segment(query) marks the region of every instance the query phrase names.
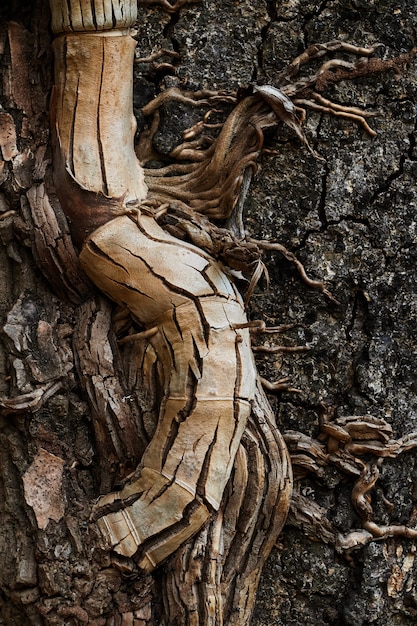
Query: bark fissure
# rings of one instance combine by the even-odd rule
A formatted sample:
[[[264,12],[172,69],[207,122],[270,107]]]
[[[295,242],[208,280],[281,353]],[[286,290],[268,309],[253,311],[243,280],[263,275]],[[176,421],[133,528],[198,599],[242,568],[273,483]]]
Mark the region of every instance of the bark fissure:
[[[103,73],[105,65],[104,60],[105,50],[103,44],[102,51],[102,57],[100,78],[99,91],[97,106],[97,133],[98,143],[99,157],[102,177],[103,179],[103,192],[105,196],[109,196],[109,191],[106,176],[106,165],[101,137],[100,120],[100,104],[101,94],[103,82]]]

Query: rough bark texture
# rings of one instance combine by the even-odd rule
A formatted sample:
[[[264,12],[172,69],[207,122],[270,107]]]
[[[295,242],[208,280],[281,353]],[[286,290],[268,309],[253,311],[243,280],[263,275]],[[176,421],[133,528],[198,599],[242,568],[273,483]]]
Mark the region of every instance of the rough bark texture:
[[[110,319],[111,305],[101,297],[87,299],[93,289],[77,267],[76,255],[53,197],[47,171],[48,112],[52,75],[51,38],[47,3],[39,0],[30,7],[16,1],[3,11],[0,35],[2,87],[0,118],[1,168],[0,223],[2,239],[0,271],[1,310],[0,393],[2,397],[0,473],[1,620],[8,626],[27,624],[167,624],[163,606],[154,608],[163,588],[175,596],[180,592],[173,570],[186,572],[191,557],[204,556],[207,536],[173,559],[160,577],[136,577],[125,560],[113,568],[109,554],[98,550],[87,524],[92,501],[133,470],[151,434],[157,397],[144,388],[133,363],[144,357],[129,343],[118,353]],[[270,273],[270,288],[252,297],[251,316],[271,324],[299,323],[278,341],[289,346],[307,345],[310,351],[299,354],[285,351],[258,359],[261,371],[269,380],[289,376],[298,393],[283,392],[271,401],[281,432],[293,430],[317,436],[323,403],[336,406],[337,416],[372,414],[391,423],[396,439],[417,429],[415,354],[416,295],[415,144],[416,67],[413,59],[390,70],[328,85],[322,93],[333,100],[380,112],[372,122],[379,135],[372,139],[350,121],[309,112],[305,128],[311,145],[326,161],[317,160],[282,127],[271,135],[268,145],[277,152],[263,157],[245,205],[245,226],[252,236],[279,241],[298,254],[312,276],[325,279],[339,305],[301,284],[293,268],[276,252],[265,258]],[[279,71],[309,44],[340,39],[362,46],[383,43],[376,56],[390,59],[412,49],[415,24],[414,1],[386,1],[272,2],[262,0],[212,1],[183,7],[173,16],[153,7],[140,8],[138,57],[146,57],[162,48],[168,51],[161,58],[135,66],[134,104],[140,132],[146,128],[140,109],[159,92],[161,85],[188,89],[232,89],[253,82],[273,84]],[[252,626],[304,624],[395,625],[415,624],[417,614],[415,541],[394,537],[349,552],[337,550],[325,532],[314,540],[305,533],[295,508],[264,569]],[[377,489],[372,496],[376,519],[382,524],[416,524],[416,454],[412,451],[383,463]],[[317,478],[305,478],[297,484],[296,492],[321,506],[338,532],[346,534],[362,525],[349,500],[353,483],[339,468],[329,467]],[[165,155],[181,142],[181,132],[201,120],[201,110],[170,102],[163,108],[154,146]],[[250,458],[251,440],[260,434],[249,429],[243,454]],[[244,612],[245,601],[229,592],[230,604]],[[210,530],[210,542],[216,542],[216,527]],[[241,623],[235,611],[228,623]]]

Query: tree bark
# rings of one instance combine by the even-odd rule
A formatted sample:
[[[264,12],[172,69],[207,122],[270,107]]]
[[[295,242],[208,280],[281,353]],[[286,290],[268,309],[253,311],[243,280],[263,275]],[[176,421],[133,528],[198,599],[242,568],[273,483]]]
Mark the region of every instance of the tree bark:
[[[278,431],[301,431],[317,440],[322,420],[322,402],[335,406],[336,417],[371,414],[392,424],[395,440],[417,429],[415,390],[415,190],[415,62],[397,64],[388,71],[328,84],[322,94],[336,101],[380,112],[371,122],[379,135],[371,139],[350,120],[326,117],[321,111],[309,112],[305,128],[310,145],[325,161],[316,159],[281,126],[268,140],[275,153],[263,157],[245,204],[245,228],[259,239],[278,240],[296,253],[310,273],[325,280],[338,305],[300,283],[292,265],[273,252],[263,258],[269,268],[270,286],[251,299],[251,318],[266,320],[268,326],[298,324],[275,341],[290,347],[307,344],[309,352],[282,351],[257,358],[262,375],[272,379],[289,376],[298,393],[284,390],[271,399],[273,412],[266,411],[262,389],[256,388],[253,411],[240,444],[219,513],[153,574],[140,573],[134,561],[102,549],[89,517],[96,498],[120,487],[128,474],[134,471],[154,433],[162,393],[157,355],[139,342],[118,343],[131,322],[91,285],[79,265],[77,246],[86,228],[74,215],[72,239],[62,210],[78,184],[80,207],[86,190],[117,200],[126,188],[132,189],[130,199],[143,197],[141,175],[132,152],[110,166],[115,179],[104,177],[102,168],[93,181],[78,173],[71,132],[58,137],[71,173],[58,201],[54,188],[48,119],[51,101],[59,121],[64,83],[51,95],[53,76],[51,18],[46,1],[38,0],[29,8],[17,2],[3,10],[0,38],[3,108],[0,112],[1,308],[1,476],[0,487],[1,619],[8,626],[24,624],[221,624],[248,624],[261,569],[281,526],[280,498],[285,498],[286,454]],[[318,8],[315,3],[244,2],[184,3],[173,16],[154,6],[139,8],[137,57],[149,59],[135,65],[133,106],[142,139],[152,123],[140,111],[164,87],[228,90],[253,82],[275,84],[281,69],[311,43],[342,39],[361,46],[382,42],[377,59],[393,58],[412,49],[415,16],[412,2],[351,3],[339,0]],[[393,536],[346,552],[334,537],[360,531],[362,520],[349,501],[354,481],[338,466],[324,466],[320,475],[306,476],[296,483],[296,497],[310,499],[325,512],[332,526],[301,524],[295,503],[286,526],[264,569],[252,624],[413,624],[416,616],[414,540]],[[414,526],[415,454],[411,451],[384,460],[378,489],[371,497],[378,523]],[[168,102],[159,109],[159,126],[152,143],[155,157],[164,160],[182,140],[181,133],[201,121],[201,111],[184,103]],[[108,163],[104,149],[86,140],[98,130],[94,99],[87,95],[79,130],[95,163]],[[133,132],[128,111],[117,118],[129,122],[123,129],[114,124],[114,137],[130,149]],[[120,95],[109,115],[116,116],[127,96]],[[124,76],[119,85],[129,93],[130,85]],[[148,57],[161,48],[166,52],[155,60]],[[55,31],[67,22],[55,20]],[[78,160],[84,168],[86,153]],[[207,121],[217,121],[213,111]]]

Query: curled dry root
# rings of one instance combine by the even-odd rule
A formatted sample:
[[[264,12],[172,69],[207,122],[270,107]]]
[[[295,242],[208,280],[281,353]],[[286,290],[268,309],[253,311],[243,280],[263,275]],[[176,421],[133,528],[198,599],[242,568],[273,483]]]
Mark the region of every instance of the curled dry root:
[[[325,511],[299,493],[293,494],[290,518],[290,522],[297,526],[301,526],[311,536],[332,544],[341,550],[348,550],[359,547],[375,539],[382,539],[393,536],[402,536],[413,539],[417,539],[417,530],[404,525],[389,524],[381,525],[375,522],[371,499],[371,492],[375,486],[379,476],[381,466],[385,458],[395,458],[401,454],[417,447],[417,432],[410,433],[398,439],[394,439],[391,426],[384,420],[370,415],[341,417],[334,419],[335,408],[322,404],[323,410],[319,436],[315,438],[293,431],[287,431],[284,437],[290,453],[296,480],[303,478],[311,473],[319,477],[324,475],[326,468],[332,466],[338,469],[341,473],[355,479],[351,494],[352,503],[363,527],[345,534],[338,532],[326,518]],[[387,507],[392,510],[392,505],[386,500]]]
[[[148,197],[156,207],[164,207],[159,223],[177,237],[188,240],[204,249],[227,266],[250,276],[246,299],[250,298],[256,284],[265,269],[262,260],[262,253],[267,250],[279,251],[288,260],[294,264],[306,284],[321,291],[330,299],[336,302],[322,282],[309,279],[302,265],[293,254],[280,244],[267,241],[256,241],[245,236],[241,215],[243,204],[242,198],[247,192],[251,176],[256,169],[256,163],[264,147],[264,131],[282,122],[290,128],[307,148],[317,157],[321,159],[310,146],[302,127],[306,107],[356,121],[371,135],[376,135],[365,119],[376,114],[353,107],[334,104],[314,91],[314,85],[325,78],[328,82],[341,68],[354,73],[365,72],[367,59],[376,48],[360,48],[338,41],[312,46],[293,61],[279,76],[280,89],[269,86],[258,86],[236,93],[218,92],[207,90],[196,92],[183,92],[175,88],[162,93],[142,110],[145,117],[154,116],[148,135],[143,134],[137,149],[138,158],[144,164],[155,156],[152,140],[158,128],[161,108],[171,101],[207,108],[204,118],[183,134],[183,143],[172,151],[168,165],[157,168],[145,168],[145,179],[149,190]],[[334,59],[324,63],[313,76],[294,81],[302,65],[337,49],[360,56],[359,62],[350,62]],[[226,103],[237,104],[223,124],[213,124],[209,121],[219,105]],[[217,228],[210,220],[222,221],[228,230]],[[221,132],[215,137],[208,133],[219,128]]]
[[[149,189],[149,197],[157,200],[161,203],[171,203],[178,207],[191,209],[215,220],[224,220],[230,217],[237,203],[244,178],[244,172],[248,169],[256,170],[256,162],[264,145],[264,131],[282,122],[291,128],[296,135],[312,152],[302,127],[305,111],[299,107],[308,107],[359,122],[369,134],[376,135],[365,119],[376,114],[358,108],[335,104],[316,93],[312,87],[325,76],[333,74],[341,67],[357,72],[367,66],[364,59],[351,63],[334,59],[323,64],[315,75],[294,82],[294,78],[303,64],[328,52],[340,49],[358,55],[370,56],[376,48],[361,48],[336,41],[314,46],[295,59],[279,77],[280,89],[269,86],[255,86],[239,101],[242,93],[234,94],[204,90],[197,92],[182,92],[175,88],[162,93],[142,110],[145,117],[156,113],[156,117],[146,141],[138,147],[138,157],[145,162],[152,152],[151,141],[157,129],[160,108],[170,100],[194,106],[204,106],[209,108],[202,121],[184,133],[184,142],[171,153],[173,163],[158,169],[146,169],[146,179]],[[207,129],[220,126],[209,124],[208,120],[218,104],[231,101],[237,105],[223,125],[217,139],[202,133]]]

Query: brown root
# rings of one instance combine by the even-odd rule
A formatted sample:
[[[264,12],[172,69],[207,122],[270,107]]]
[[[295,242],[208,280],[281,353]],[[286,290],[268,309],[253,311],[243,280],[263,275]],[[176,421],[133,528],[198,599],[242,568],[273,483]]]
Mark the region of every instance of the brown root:
[[[293,61],[279,76],[280,89],[269,86],[256,86],[246,91],[247,96],[239,101],[241,94],[203,90],[194,93],[171,89],[162,93],[142,110],[145,117],[154,116],[149,132],[137,149],[138,158],[144,163],[150,158],[157,157],[152,146],[152,140],[158,128],[161,107],[172,101],[208,109],[199,122],[183,133],[183,142],[172,151],[167,164],[158,168],[145,168],[145,178],[149,191],[148,198],[156,203],[169,206],[167,215],[182,212],[185,216],[182,220],[166,217],[162,226],[181,239],[187,238],[197,245],[201,246],[233,270],[249,274],[250,281],[246,296],[247,303],[259,279],[267,271],[261,260],[262,250],[277,250],[295,266],[305,284],[320,291],[335,304],[339,304],[321,281],[312,280],[307,275],[303,266],[294,255],[279,243],[259,241],[245,237],[241,215],[245,196],[259,156],[264,149],[264,131],[282,122],[288,126],[316,158],[320,158],[309,145],[302,126],[305,116],[303,107],[351,120],[360,125],[372,136],[376,134],[365,119],[376,114],[357,108],[334,103],[315,92],[313,88],[323,76],[334,75],[341,71],[352,72],[364,71],[365,62],[375,49],[358,47],[339,41],[313,45]],[[301,67],[311,60],[339,50],[362,58],[355,62],[333,59],[322,64],[314,75],[293,82]],[[196,214],[204,215],[209,220],[220,220],[237,235],[231,244],[226,244],[223,236],[222,249],[212,243],[214,229],[209,221],[195,227],[193,220]],[[235,108],[223,124],[208,122],[213,112],[219,113],[217,106],[226,103],[235,103]],[[221,128],[217,137],[209,134]],[[165,8],[166,1],[162,0],[158,3]]]
[[[334,407],[323,405],[320,434],[315,438],[293,431],[286,432],[284,437],[290,453],[296,481],[311,474],[321,477],[328,466],[334,466],[343,474],[354,478],[351,496],[352,504],[362,524],[362,530],[355,530],[343,536],[334,529],[330,530],[329,521],[325,517],[325,511],[319,511],[319,507],[296,492],[292,498],[291,524],[300,525],[318,540],[331,543],[341,550],[349,550],[359,547],[375,539],[382,539],[393,536],[401,536],[413,539],[417,538],[417,529],[395,524],[380,525],[374,519],[374,513],[371,500],[371,493],[377,483],[384,458],[388,457],[393,458],[404,452],[417,447],[417,433],[413,432],[399,439],[393,439],[391,426],[384,420],[371,415],[342,417],[334,419]],[[359,457],[374,458],[366,463]],[[385,500],[390,511],[393,506]]]

